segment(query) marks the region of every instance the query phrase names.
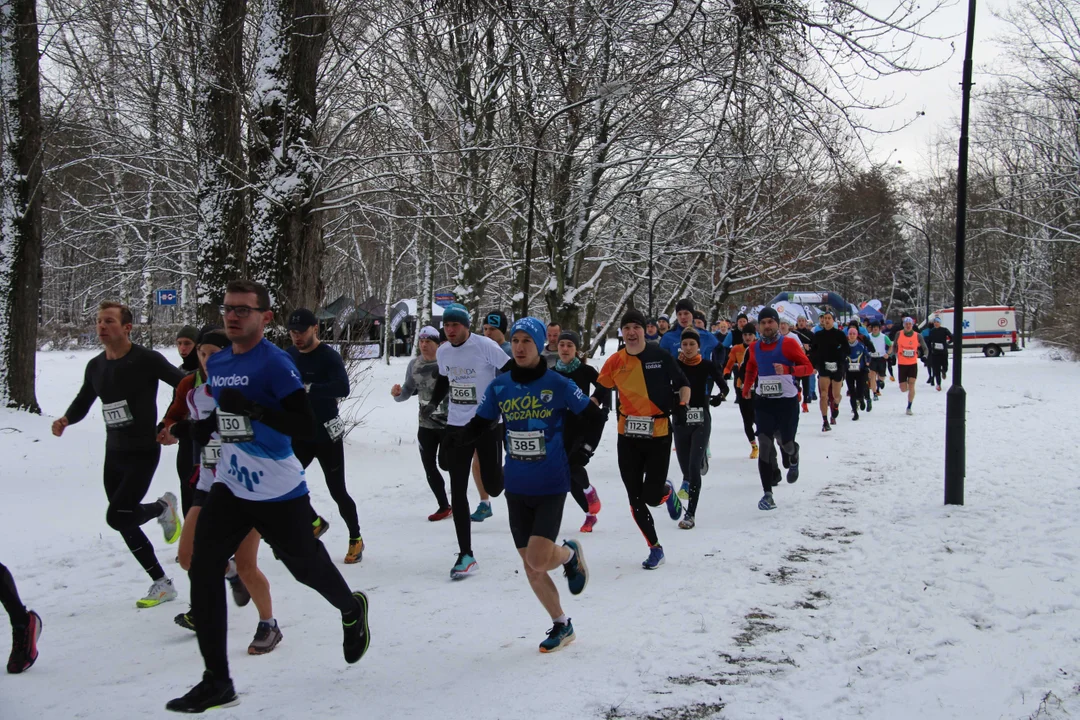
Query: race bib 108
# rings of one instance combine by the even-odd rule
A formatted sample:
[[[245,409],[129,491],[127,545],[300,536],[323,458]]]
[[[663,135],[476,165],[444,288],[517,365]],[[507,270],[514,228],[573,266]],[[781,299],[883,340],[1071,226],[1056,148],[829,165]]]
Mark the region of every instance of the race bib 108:
[[[689,425],[693,425],[702,424],[704,421],[704,409],[700,407],[687,407],[686,412],[686,423]]]

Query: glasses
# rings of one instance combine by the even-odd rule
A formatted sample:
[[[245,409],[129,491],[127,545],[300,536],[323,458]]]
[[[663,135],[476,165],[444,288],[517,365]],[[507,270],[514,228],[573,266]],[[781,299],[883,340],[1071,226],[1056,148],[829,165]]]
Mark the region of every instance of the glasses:
[[[231,311],[239,318],[247,318],[253,311],[264,312],[267,310],[266,308],[243,306],[224,305],[224,304],[220,306],[221,315],[225,318]]]

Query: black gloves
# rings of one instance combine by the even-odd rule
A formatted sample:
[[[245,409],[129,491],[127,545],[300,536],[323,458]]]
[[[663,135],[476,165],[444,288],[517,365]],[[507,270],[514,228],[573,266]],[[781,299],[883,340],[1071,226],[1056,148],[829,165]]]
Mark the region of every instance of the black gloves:
[[[193,423],[192,428],[192,437],[195,443],[200,446],[204,446],[208,445],[214,432],[217,430],[217,421],[216,410],[206,418]]]
[[[725,399],[727,392],[725,391],[724,393],[712,396],[710,399],[710,405],[713,407],[719,407]]]
[[[682,404],[677,404],[672,411],[672,421],[674,425],[679,426],[686,424],[686,406]]]
[[[254,404],[246,398],[240,390],[228,387],[221,390],[218,399],[218,406],[225,412],[229,414],[241,415],[249,413]]]
[[[571,466],[582,467],[586,466],[590,460],[593,454],[593,448],[584,443],[575,447],[570,453],[568,457],[568,461]]]

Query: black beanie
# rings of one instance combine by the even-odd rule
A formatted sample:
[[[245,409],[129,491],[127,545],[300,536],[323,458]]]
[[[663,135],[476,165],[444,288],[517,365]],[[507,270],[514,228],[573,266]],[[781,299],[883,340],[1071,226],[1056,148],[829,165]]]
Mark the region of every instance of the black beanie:
[[[736,331],[745,334],[752,334],[757,335],[756,326],[753,322],[747,322],[741,331]]]
[[[643,330],[644,330],[647,321],[642,312],[636,309],[631,308],[626,311],[622,317],[620,323],[620,328],[632,323],[640,325]]]
[[[695,309],[692,313],[693,320],[700,320],[705,323],[706,317],[703,312]]]
[[[577,332],[570,330],[566,330],[561,332],[558,338],[558,341],[566,340],[572,342],[577,350],[581,347],[580,337]]]
[[[186,325],[181,328],[177,334],[176,339],[185,338],[191,340],[192,342],[196,342],[198,337],[198,330],[194,327],[190,325]]]
[[[765,319],[771,319],[779,323],[779,313],[773,308],[769,307],[765,307],[758,313],[758,323]]]
[[[694,304],[692,300],[688,298],[684,298],[676,303],[676,312],[685,311],[683,310],[693,313],[695,309]]]
[[[696,329],[688,327],[682,330],[680,338],[681,342],[687,339],[692,339],[697,342],[700,348],[700,334]]]
[[[208,344],[223,348],[227,347],[232,344],[226,335],[224,329],[219,326],[207,324],[203,327],[199,333],[197,345]]]

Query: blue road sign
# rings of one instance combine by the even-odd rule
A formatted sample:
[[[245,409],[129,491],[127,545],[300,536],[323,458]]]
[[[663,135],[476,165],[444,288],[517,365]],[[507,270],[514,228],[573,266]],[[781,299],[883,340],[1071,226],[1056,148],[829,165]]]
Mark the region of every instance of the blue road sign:
[[[169,289],[167,290],[156,290],[156,301],[158,305],[163,306],[176,306],[178,301],[177,291]]]

